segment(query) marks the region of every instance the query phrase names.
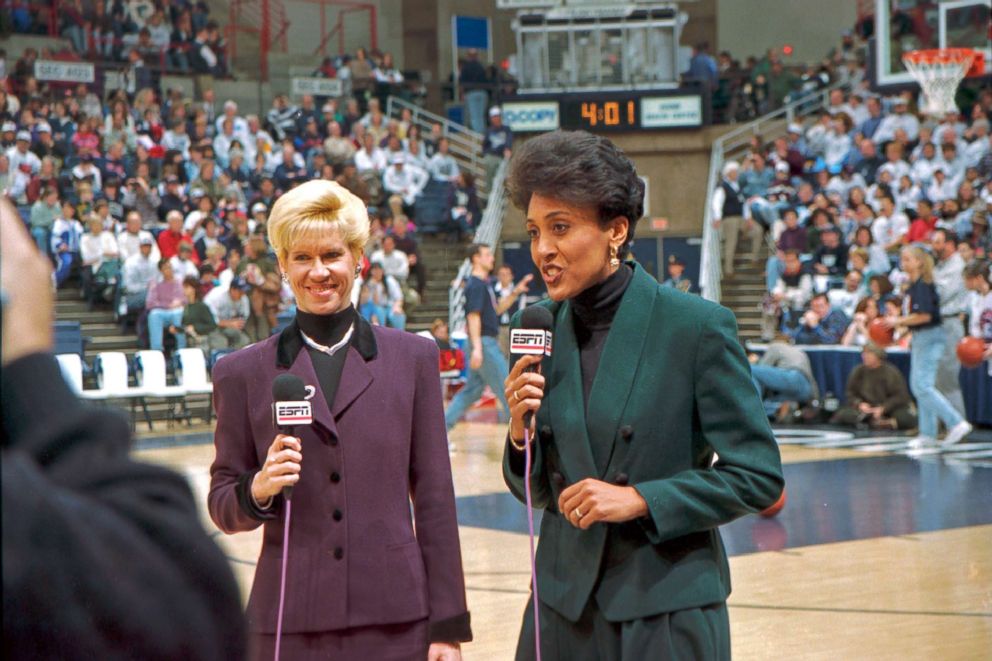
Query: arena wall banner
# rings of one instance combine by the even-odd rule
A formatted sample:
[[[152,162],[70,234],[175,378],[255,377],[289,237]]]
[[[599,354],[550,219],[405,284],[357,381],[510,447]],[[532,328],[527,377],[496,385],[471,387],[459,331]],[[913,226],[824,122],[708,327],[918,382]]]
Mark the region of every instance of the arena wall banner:
[[[95,67],[92,63],[76,62],[68,62],[38,59],[34,64],[34,75],[37,80],[42,81],[74,82],[79,83],[95,83]]]
[[[648,128],[691,127],[701,126],[703,122],[703,112],[700,96],[645,97],[641,99],[641,127]]]
[[[340,80],[335,78],[323,78],[293,77],[291,80],[290,94],[297,97],[308,94],[310,95],[326,97],[340,97],[343,92],[342,84]]]
[[[502,105],[503,120],[513,132],[535,132],[552,131],[558,129],[560,125],[559,112],[559,103],[554,101],[546,102],[507,102]]]

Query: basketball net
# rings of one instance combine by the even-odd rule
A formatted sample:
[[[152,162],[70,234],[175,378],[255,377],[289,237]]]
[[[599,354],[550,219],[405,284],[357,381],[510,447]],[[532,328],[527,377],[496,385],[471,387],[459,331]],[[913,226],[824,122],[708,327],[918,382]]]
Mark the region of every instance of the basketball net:
[[[942,117],[947,114],[959,112],[955,100],[957,88],[971,67],[978,54],[975,50],[962,48],[948,49],[922,50],[905,53],[902,58],[905,67],[911,73],[921,86],[925,102],[922,111],[931,116]]]

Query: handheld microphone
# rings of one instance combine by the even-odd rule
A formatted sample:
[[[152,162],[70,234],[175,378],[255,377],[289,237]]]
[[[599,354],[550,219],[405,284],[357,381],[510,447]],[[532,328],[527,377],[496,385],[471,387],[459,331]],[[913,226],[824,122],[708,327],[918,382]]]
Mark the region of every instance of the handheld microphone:
[[[273,424],[280,433],[295,437],[294,428],[298,425],[312,425],[312,412],[311,403],[306,400],[307,390],[301,379],[294,374],[284,373],[276,377],[272,386],[273,400],[272,406]],[[286,486],[283,490],[284,498],[288,501],[292,496],[292,486]]]
[[[511,330],[510,343],[511,356],[520,357],[526,355],[536,355],[551,356],[554,319],[550,311],[542,306],[532,306],[524,309],[521,318],[521,328]],[[533,413],[529,411],[524,416],[524,428],[529,430]],[[528,367],[527,371],[536,372],[540,370],[539,364]]]

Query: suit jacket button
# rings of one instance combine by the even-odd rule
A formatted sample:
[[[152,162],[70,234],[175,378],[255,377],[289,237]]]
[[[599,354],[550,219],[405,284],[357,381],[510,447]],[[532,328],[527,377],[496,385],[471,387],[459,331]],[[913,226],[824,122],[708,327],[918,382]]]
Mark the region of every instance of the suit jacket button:
[[[563,475],[560,472],[556,471],[551,474],[552,481],[557,485],[560,486],[564,484],[565,480]]]
[[[627,485],[629,481],[629,476],[625,473],[616,473],[615,479],[615,483],[622,486]]]
[[[334,521],[341,521],[343,517],[343,513],[338,509],[335,509],[332,515]]]
[[[343,558],[344,554],[344,550],[340,547],[336,547],[334,550],[333,554],[335,559],[340,560]]]
[[[633,428],[629,425],[624,425],[618,430],[622,438],[627,441],[630,441],[632,437],[634,432]]]
[[[553,437],[553,433],[552,428],[548,425],[543,425],[540,429],[540,435],[550,438]]]
[[[340,477],[339,473],[335,471],[330,474],[330,480],[332,483],[336,483],[340,482],[341,477]]]

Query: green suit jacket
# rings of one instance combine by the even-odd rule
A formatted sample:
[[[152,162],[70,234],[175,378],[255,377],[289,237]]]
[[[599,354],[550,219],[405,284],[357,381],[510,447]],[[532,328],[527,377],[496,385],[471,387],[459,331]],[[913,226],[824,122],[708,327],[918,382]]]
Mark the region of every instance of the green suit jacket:
[[[717,527],[742,515],[762,510],[776,502],[784,486],[777,445],[750,376],[750,367],[738,341],[736,321],[727,308],[661,285],[637,265],[611,326],[585,410],[579,357],[570,302],[543,302],[555,316],[553,355],[541,363],[546,380],[544,401],[538,412],[531,481],[534,508],[545,509],[536,558],[540,600],[570,620],[577,621],[591,597],[608,621],[626,621],[725,601],[730,592],[729,566]],[[556,510],[561,490],[587,477],[635,487],[648,504],[649,516],[621,524],[596,524],[584,531],[574,527]],[[504,479],[515,496],[524,501],[523,454],[506,445],[503,465]],[[606,466],[595,466],[592,444],[609,444],[598,456],[608,457]],[[510,325],[519,327],[519,312]]]

